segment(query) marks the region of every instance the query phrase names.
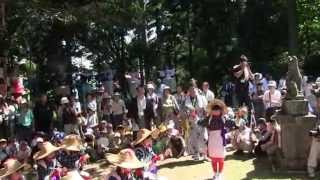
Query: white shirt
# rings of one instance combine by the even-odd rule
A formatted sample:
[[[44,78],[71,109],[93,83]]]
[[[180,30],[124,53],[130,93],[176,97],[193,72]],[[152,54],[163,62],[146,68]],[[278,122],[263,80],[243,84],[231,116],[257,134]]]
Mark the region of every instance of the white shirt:
[[[281,92],[278,90],[274,90],[276,91],[272,94],[271,95],[270,90],[267,90],[264,94],[263,99],[263,103],[264,101],[265,107],[266,109],[272,107],[280,107],[281,105],[282,100],[281,97]],[[271,96],[271,101],[270,99]]]
[[[144,116],[144,111],[146,108],[146,98],[144,95],[143,98],[141,98],[137,97],[138,112],[138,116],[140,117]]]
[[[97,145],[103,147],[108,147],[109,146],[109,142],[108,138],[104,137],[100,137],[97,141]]]
[[[126,109],[124,101],[120,99],[118,102],[112,101],[112,109],[111,107],[113,115],[120,115],[126,113]]]
[[[98,124],[98,121],[96,113],[89,115],[87,119],[87,122],[85,123],[88,127],[92,127]]]
[[[208,89],[207,91],[203,91],[203,93],[207,101],[208,102],[209,102],[213,101],[215,97],[214,93],[210,90]]]

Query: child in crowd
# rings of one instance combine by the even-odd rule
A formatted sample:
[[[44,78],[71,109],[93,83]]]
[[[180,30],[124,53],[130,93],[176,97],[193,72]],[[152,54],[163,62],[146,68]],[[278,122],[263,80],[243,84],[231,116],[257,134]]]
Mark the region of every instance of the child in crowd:
[[[104,155],[109,149],[110,142],[107,136],[108,133],[107,130],[102,130],[104,131],[100,131],[101,136],[97,138],[96,145],[97,143],[97,152],[99,156],[103,157]]]
[[[106,154],[106,159],[113,165],[117,167],[110,173],[105,175],[104,180],[124,180],[135,179],[139,179],[140,177],[139,171],[136,171],[136,169],[144,168],[147,165],[140,161],[139,161],[135,154],[133,150],[129,149],[123,149],[117,154]]]
[[[142,162],[146,164],[143,169],[142,173],[138,175],[140,177],[138,178],[149,179],[156,179],[157,177],[157,169],[156,162],[162,158],[153,152],[152,147],[153,142],[152,137],[153,132],[147,129],[140,129],[137,134],[137,137],[133,144],[135,147],[135,153],[138,159]]]
[[[0,179],[3,180],[26,180],[26,179],[22,173],[21,170],[27,165],[20,163],[18,160],[14,159],[9,159],[5,161],[3,165],[5,167],[2,169],[0,169]]]
[[[17,154],[17,159],[21,162],[27,163],[28,162],[31,155],[31,149],[26,141],[21,141],[19,147]]]
[[[262,151],[261,146],[269,141],[271,137],[272,132],[268,131],[267,124],[266,120],[264,118],[260,118],[257,122],[257,126],[256,133],[258,141],[258,142],[255,148],[255,153],[258,157],[261,156],[266,155],[266,152]]]
[[[53,145],[49,142],[45,142],[40,146],[40,150],[36,153],[34,154],[33,158],[36,162],[36,167],[38,178],[39,180],[48,179],[49,179],[56,174],[55,171],[60,168],[60,166],[56,158],[56,152],[60,150],[60,148]]]
[[[185,153],[186,147],[183,137],[180,135],[178,130],[176,129],[170,129],[169,132],[170,137],[169,141],[168,146],[169,151],[166,152],[169,152],[169,157],[178,158],[183,157]]]
[[[208,153],[211,160],[213,170],[214,174],[214,180],[218,180],[222,179],[222,172],[224,167],[225,147],[226,143],[225,138],[225,134],[226,132],[224,128],[224,121],[223,117],[227,111],[227,108],[223,101],[216,99],[208,105],[208,109],[207,111],[209,115],[209,117],[208,118],[204,120],[199,122],[199,125],[201,125],[208,128],[208,132],[209,136],[208,141]]]
[[[8,157],[8,155],[6,151],[7,145],[7,140],[5,139],[0,139],[0,163],[1,165],[3,161],[4,162]]]
[[[66,136],[63,141],[61,146],[62,150],[59,154],[57,158],[62,167],[66,168],[71,171],[72,170],[76,170],[81,168],[82,166],[82,162],[79,161],[84,154],[81,153],[81,151],[82,145],[80,136],[73,134]]]

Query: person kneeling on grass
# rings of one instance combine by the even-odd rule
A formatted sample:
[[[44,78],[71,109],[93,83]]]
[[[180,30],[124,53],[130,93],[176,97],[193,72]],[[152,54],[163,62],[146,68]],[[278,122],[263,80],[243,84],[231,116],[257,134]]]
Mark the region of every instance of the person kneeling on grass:
[[[265,151],[267,154],[272,166],[272,171],[275,172],[279,167],[280,163],[279,161],[281,154],[280,150],[280,146],[281,142],[280,143],[281,138],[280,135],[281,131],[280,127],[276,121],[272,119],[268,122],[267,128],[270,133],[271,131],[271,136],[270,140],[263,144],[261,146],[262,151]]]
[[[152,137],[154,132],[147,129],[142,129],[138,131],[136,140],[132,143],[135,147],[135,153],[138,159],[142,162],[146,164],[142,170],[141,168],[140,174],[138,171],[138,178],[146,179],[149,180],[158,179],[157,174],[158,169],[157,168],[156,162],[162,159],[162,157],[155,154],[152,149],[153,140]]]
[[[106,154],[106,158],[108,162],[115,166],[115,169],[112,170],[112,172],[106,174],[102,179],[105,180],[129,180],[138,179],[138,175],[136,173],[136,169],[142,168],[146,166],[147,165],[142,162],[140,162],[136,156],[134,151],[130,149],[123,149],[117,154]]]

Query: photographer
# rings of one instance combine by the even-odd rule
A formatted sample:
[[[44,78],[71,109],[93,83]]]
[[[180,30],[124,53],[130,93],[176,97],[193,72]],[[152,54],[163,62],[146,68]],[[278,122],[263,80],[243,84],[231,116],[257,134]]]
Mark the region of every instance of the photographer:
[[[251,105],[249,93],[249,80],[253,79],[253,75],[249,66],[247,57],[245,55],[241,55],[240,58],[240,64],[233,67],[233,74],[236,79],[235,88],[236,95],[238,102],[239,106],[243,106],[244,105],[250,108],[251,110]]]
[[[317,124],[316,129],[310,131],[310,135],[312,138],[311,146],[307,164],[308,168],[307,167],[309,177],[314,178],[315,176],[315,171],[317,167],[318,163],[318,159],[320,158],[320,124],[319,119],[320,101],[320,97],[318,96],[317,95],[316,112],[318,120]]]

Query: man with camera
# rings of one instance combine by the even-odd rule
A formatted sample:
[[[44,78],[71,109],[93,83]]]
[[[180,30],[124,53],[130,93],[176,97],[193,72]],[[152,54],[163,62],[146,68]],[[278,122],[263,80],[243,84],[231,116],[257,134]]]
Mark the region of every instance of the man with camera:
[[[244,105],[250,108],[251,110],[251,103],[249,93],[249,81],[253,79],[253,74],[251,71],[248,61],[247,57],[245,55],[241,55],[240,58],[240,64],[233,67],[232,72],[233,70],[233,74],[236,79],[236,83],[235,88],[237,99],[240,107]]]
[[[316,128],[315,129],[310,131],[309,133],[312,138],[311,146],[309,155],[308,159],[307,168],[309,177],[314,178],[315,176],[315,171],[317,167],[319,158],[320,158],[320,123],[319,118],[320,118],[319,114],[320,110],[320,91],[316,90],[319,88],[315,89],[314,88],[312,93],[316,96],[316,111],[314,112],[317,116],[318,119]]]

